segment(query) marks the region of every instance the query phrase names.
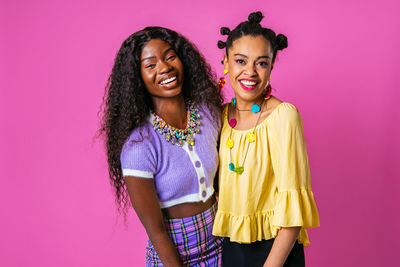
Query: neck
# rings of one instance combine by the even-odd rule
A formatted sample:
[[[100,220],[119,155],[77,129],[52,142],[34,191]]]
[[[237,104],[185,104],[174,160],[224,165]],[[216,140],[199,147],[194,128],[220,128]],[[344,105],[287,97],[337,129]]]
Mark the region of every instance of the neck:
[[[173,97],[168,98],[164,98],[153,96],[154,112],[164,120],[167,124],[176,128],[183,129],[186,127],[186,104],[182,93],[180,95]]]
[[[236,108],[234,109],[235,115],[238,119],[246,119],[246,118],[254,115],[255,114],[250,111],[240,112],[237,110],[250,110],[252,106],[252,105],[256,104],[260,106],[260,108],[263,108],[263,104],[264,98],[262,95],[256,99],[251,101],[247,101],[236,97]],[[262,111],[263,110],[259,111],[262,112]]]

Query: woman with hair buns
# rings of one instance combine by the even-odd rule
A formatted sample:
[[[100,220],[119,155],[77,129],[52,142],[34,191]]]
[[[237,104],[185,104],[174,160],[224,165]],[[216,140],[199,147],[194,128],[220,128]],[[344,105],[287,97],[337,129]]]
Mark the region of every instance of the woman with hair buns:
[[[319,218],[310,183],[310,174],[301,116],[293,105],[282,101],[271,95],[271,86],[270,75],[275,63],[277,52],[287,47],[287,37],[281,34],[276,35],[274,31],[259,25],[263,17],[262,12],[256,12],[249,15],[248,20],[241,23],[232,31],[225,27],[221,28],[221,34],[228,36],[226,42],[218,41],[218,47],[226,51],[223,62],[225,69],[223,74],[229,74],[229,80],[235,95],[231,103],[225,105],[222,113],[223,123],[220,140],[219,195],[219,205],[213,228],[213,235],[225,237],[223,245],[223,266],[301,267],[305,265],[303,246],[310,245],[306,229],[319,226]],[[220,78],[220,89],[225,83],[225,78]]]

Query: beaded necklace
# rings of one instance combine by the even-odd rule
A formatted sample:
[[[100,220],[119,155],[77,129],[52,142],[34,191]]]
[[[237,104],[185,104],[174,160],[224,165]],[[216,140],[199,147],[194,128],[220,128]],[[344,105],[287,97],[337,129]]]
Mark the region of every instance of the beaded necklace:
[[[230,170],[238,174],[242,174],[244,170],[244,164],[246,160],[249,148],[251,143],[255,142],[255,130],[261,116],[262,112],[260,112],[265,104],[267,99],[264,100],[261,107],[257,104],[253,104],[250,110],[241,110],[236,107],[236,98],[232,98],[232,106],[239,111],[251,111],[254,113],[260,113],[257,120],[252,132],[247,134],[246,139],[248,142],[243,161],[241,166],[235,166],[232,161],[232,149],[234,146],[234,142],[231,138],[232,134],[232,129],[236,126],[237,122],[235,118],[232,118],[229,122],[230,128],[231,126],[229,138],[228,139],[226,145],[230,150],[230,157],[229,170]]]
[[[187,103],[187,121],[185,129],[179,129],[169,125],[160,117],[155,113],[153,113],[154,117],[153,123],[153,127],[159,134],[164,135],[167,142],[171,142],[171,144],[176,145],[182,147],[185,141],[192,146],[194,146],[195,137],[194,136],[195,133],[200,133],[200,129],[198,128],[200,125],[200,114],[198,109],[193,107],[195,106],[191,103]]]

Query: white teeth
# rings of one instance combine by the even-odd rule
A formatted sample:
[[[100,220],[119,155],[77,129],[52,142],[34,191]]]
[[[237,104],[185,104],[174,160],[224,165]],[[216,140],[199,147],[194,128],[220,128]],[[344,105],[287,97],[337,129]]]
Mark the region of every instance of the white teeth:
[[[240,82],[245,85],[248,86],[253,86],[257,84],[256,82],[249,81],[245,80],[241,80]]]
[[[170,77],[172,78],[167,78],[169,79],[164,80],[161,82],[159,83],[162,85],[169,83],[176,80],[176,77]]]

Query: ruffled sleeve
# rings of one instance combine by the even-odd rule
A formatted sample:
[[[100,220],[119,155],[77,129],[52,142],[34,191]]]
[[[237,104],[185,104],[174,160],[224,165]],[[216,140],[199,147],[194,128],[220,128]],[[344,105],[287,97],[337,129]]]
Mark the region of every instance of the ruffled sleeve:
[[[313,194],[311,190],[310,172],[306,146],[304,138],[302,120],[300,115],[296,108],[292,105],[287,103],[282,103],[277,108],[269,126],[270,145],[272,166],[276,179],[277,192],[274,209],[274,213],[272,221],[272,225],[276,227],[288,227],[301,226],[302,230],[300,234],[300,240],[305,233],[304,229],[319,226],[319,216]]]

